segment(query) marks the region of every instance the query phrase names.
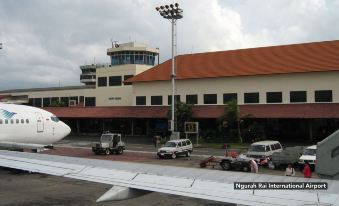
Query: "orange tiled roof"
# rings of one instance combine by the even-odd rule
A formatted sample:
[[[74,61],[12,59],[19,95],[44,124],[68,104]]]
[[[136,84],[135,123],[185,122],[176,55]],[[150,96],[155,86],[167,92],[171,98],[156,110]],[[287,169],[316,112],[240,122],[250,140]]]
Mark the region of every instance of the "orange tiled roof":
[[[288,45],[266,47],[245,49],[225,51],[203,53],[180,55],[176,58],[177,71],[177,75],[176,79],[184,79],[207,78],[221,77],[244,76],[255,75],[278,74],[329,71],[339,71],[339,40],[334,41],[329,41],[309,43]],[[171,72],[171,60],[168,60],[163,63],[156,66],[126,81],[131,82],[142,82],[153,81],[170,80]]]

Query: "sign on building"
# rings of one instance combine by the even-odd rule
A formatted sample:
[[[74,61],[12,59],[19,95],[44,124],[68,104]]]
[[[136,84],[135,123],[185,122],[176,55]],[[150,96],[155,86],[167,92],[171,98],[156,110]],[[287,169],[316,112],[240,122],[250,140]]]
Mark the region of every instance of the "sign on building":
[[[185,133],[198,133],[199,131],[199,122],[185,122],[184,127],[185,125]]]

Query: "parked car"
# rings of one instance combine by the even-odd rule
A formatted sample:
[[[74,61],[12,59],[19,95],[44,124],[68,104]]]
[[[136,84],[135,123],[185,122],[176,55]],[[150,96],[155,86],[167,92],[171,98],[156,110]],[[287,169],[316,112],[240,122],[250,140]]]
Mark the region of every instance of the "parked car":
[[[223,158],[220,162],[220,165],[223,170],[236,170],[241,171],[248,172],[252,169],[251,168],[249,161],[253,158],[249,158],[244,155],[241,155],[235,158],[231,157],[227,157]]]
[[[180,155],[185,155],[188,157],[190,156],[193,151],[193,146],[190,140],[188,139],[180,139],[176,140],[172,140],[165,143],[164,147],[159,148],[157,154],[159,158],[162,158],[169,157],[173,159]]]
[[[263,160],[271,157],[274,152],[279,152],[283,150],[281,145],[279,141],[260,141],[258,142],[252,143],[246,154],[247,157]]]
[[[121,141],[121,134],[109,133],[105,133],[101,135],[100,142],[96,142],[92,143],[92,151],[96,154],[105,154],[107,155],[115,153],[116,154],[122,154],[125,149],[125,145],[123,141]]]
[[[307,161],[310,165],[311,169],[314,171],[315,168],[316,158],[317,145],[313,145],[304,149],[304,150],[300,158],[299,159],[299,167],[300,171],[302,171],[304,167],[304,163]]]

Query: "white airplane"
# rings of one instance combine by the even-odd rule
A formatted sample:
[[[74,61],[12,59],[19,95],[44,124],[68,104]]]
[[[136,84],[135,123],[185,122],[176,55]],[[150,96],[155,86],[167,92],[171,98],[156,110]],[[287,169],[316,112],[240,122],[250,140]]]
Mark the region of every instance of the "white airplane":
[[[70,127],[58,119],[56,116],[49,112],[38,108],[22,105],[8,104],[0,103],[0,146],[2,147],[14,149],[21,149],[26,148],[33,149],[42,148],[45,146],[51,145],[67,136],[71,132]]]

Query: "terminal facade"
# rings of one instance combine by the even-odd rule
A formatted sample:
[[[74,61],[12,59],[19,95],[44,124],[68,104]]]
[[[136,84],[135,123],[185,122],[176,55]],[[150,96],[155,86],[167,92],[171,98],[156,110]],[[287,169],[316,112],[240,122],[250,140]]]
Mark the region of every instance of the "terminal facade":
[[[218,119],[224,112],[225,105],[232,99],[237,100],[242,118],[242,133],[250,139],[255,136],[259,138],[263,137],[283,141],[318,141],[339,128],[339,41],[329,41],[225,51],[180,55],[176,58],[176,100],[193,105],[193,119],[200,122],[202,134],[208,136],[208,132],[217,129]],[[0,96],[4,99],[13,99],[26,98],[29,105],[41,107],[54,113],[62,119],[70,124],[74,133],[99,133],[105,130],[122,131],[125,135],[136,136],[151,136],[154,132],[167,130],[167,115],[171,99],[171,59],[159,64],[159,48],[148,48],[145,44],[131,43],[115,44],[106,51],[111,61],[109,64],[84,65],[79,68],[83,71],[79,80],[86,85],[67,87],[9,90],[0,92]]]

